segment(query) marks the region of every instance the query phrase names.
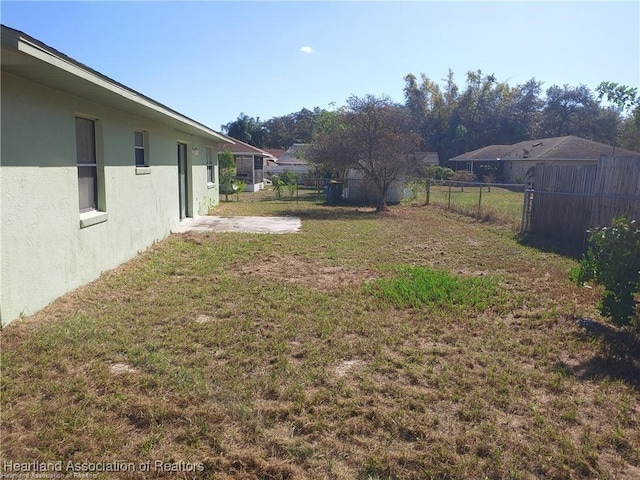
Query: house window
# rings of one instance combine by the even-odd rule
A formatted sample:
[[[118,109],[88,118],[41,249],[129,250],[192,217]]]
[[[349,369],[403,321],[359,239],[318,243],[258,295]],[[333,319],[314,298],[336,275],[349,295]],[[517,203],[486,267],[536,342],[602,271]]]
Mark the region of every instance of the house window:
[[[142,131],[134,131],[134,142],[135,164],[136,167],[143,167],[148,166],[148,157],[146,149],[146,132]]]
[[[77,169],[78,175],[78,186],[80,221],[80,229],[107,221],[108,217],[106,207],[103,151],[102,128],[99,120],[80,117],[75,117]]]
[[[84,118],[75,117],[76,129],[76,138],[77,160],[79,199],[79,209],[81,213],[96,210],[98,206],[98,173],[96,151],[95,121]]]
[[[214,162],[213,157],[213,147],[206,147],[206,151],[207,173],[207,184],[214,184],[215,182]]]

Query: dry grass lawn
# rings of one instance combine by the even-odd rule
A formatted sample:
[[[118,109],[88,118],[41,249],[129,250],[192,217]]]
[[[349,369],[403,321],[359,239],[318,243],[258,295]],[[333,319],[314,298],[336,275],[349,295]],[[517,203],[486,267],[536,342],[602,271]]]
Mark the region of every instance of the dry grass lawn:
[[[223,202],[215,214],[296,215],[303,219],[301,233],[280,235],[194,233],[174,235],[92,283],[61,298],[37,314],[15,322],[2,330],[1,423],[0,464],[8,474],[7,462],[49,462],[49,470],[117,469],[91,478],[316,479],[503,479],[640,478],[640,358],[638,341],[607,325],[597,314],[598,289],[575,286],[568,279],[573,260],[520,245],[508,228],[480,222],[431,207],[399,206],[381,215],[366,209],[321,206],[304,194],[300,201],[275,200],[264,194],[242,194],[239,202]],[[383,293],[382,279],[393,283],[407,267],[417,267],[478,285],[480,300],[453,296],[404,307]]]

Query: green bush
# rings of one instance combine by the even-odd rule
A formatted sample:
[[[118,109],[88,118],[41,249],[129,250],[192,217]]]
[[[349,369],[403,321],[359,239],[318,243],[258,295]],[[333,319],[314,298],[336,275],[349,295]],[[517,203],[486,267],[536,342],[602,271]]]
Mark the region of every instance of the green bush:
[[[282,195],[282,188],[285,184],[284,180],[282,179],[280,175],[276,174],[271,177],[272,185],[276,198],[280,199]]]
[[[246,186],[246,182],[242,180],[237,180],[234,182],[235,186],[235,192],[237,199],[238,202],[239,200],[241,191],[242,192],[243,192]]]
[[[405,198],[406,203],[411,203],[417,198],[420,191],[424,191],[425,187],[426,181],[419,178],[409,176],[405,180],[404,185],[405,189],[409,190],[410,194],[410,198]]]
[[[225,194],[225,201],[228,201],[228,195],[234,192],[232,188],[236,167],[236,162],[235,157],[231,151],[225,146],[218,156],[220,175],[220,191]]]
[[[296,173],[292,171],[287,170],[283,172],[283,178],[290,197],[292,200],[294,196],[297,189],[297,177]]]
[[[280,199],[282,196],[282,188],[286,187],[288,191],[291,198],[293,198],[297,188],[297,177],[295,172],[287,170],[285,170],[281,175],[277,174],[273,175],[271,179],[274,192],[277,198]]]
[[[603,315],[612,319],[615,324],[622,326],[634,326],[637,330],[640,326],[635,298],[640,290],[640,229],[635,220],[627,221],[625,217],[620,217],[613,220],[611,227],[596,227],[591,230],[588,239],[588,249],[580,263],[579,267],[572,272],[573,279],[578,283],[584,283],[592,280],[603,286],[605,290],[599,308]]]
[[[425,174],[426,178],[438,180],[447,180],[452,178],[456,174],[452,169],[444,167],[433,165],[428,165],[425,170]]]

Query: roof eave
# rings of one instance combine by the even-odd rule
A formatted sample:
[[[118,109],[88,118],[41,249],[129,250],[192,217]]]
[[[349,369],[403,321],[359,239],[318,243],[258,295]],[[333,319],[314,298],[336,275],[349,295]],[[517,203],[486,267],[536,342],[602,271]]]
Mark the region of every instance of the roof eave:
[[[163,117],[170,124],[191,134],[203,135],[214,139],[220,143],[234,143],[221,134],[204,125],[128,87],[80,63],[20,31],[2,25],[2,41],[3,57],[15,52],[20,58],[10,57],[17,61],[13,66],[3,60],[2,69],[18,75],[23,75],[28,79],[44,85],[95,101],[103,101],[108,97],[110,106],[141,115],[145,112],[152,117]],[[42,75],[43,72],[51,71],[56,70],[60,75]],[[83,87],[80,92],[76,88],[80,83]],[[75,80],[69,84],[65,80]]]

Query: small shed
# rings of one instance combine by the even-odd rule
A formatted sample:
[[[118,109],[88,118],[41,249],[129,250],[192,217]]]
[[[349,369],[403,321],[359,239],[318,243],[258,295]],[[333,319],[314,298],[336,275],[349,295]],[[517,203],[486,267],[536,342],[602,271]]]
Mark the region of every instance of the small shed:
[[[439,165],[439,157],[437,152],[416,152],[409,155],[410,167],[407,173],[399,177],[391,184],[387,193],[387,204],[397,204],[406,198],[404,186],[405,181],[408,176],[420,177],[424,175],[424,170],[428,165]],[[343,192],[343,196],[349,203],[360,204],[375,204],[377,199],[377,191],[372,181],[368,179],[362,171],[354,169],[349,169],[347,173],[346,184]]]

